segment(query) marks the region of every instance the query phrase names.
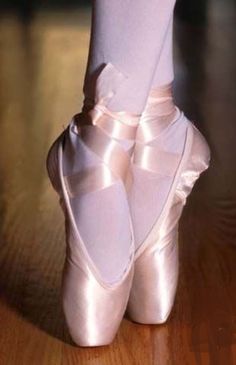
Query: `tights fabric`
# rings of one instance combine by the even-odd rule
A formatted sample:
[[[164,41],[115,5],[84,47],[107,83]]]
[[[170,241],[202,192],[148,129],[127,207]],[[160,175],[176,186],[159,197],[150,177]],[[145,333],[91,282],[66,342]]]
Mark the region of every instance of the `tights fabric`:
[[[120,82],[112,96],[107,99],[106,108],[114,113],[124,112],[133,113],[138,117],[145,109],[150,90],[170,83],[173,79],[172,40],[174,0],[125,0],[121,2],[114,0],[98,0],[93,2],[93,8],[90,47],[84,86],[85,103],[96,104],[98,90],[97,85],[98,78],[106,77],[102,70],[109,64],[113,65],[115,70],[122,75]],[[83,195],[73,201],[73,209],[76,216],[79,229],[93,260],[107,281],[115,281],[121,276],[129,259],[127,246],[130,246],[130,233],[129,210],[125,192],[121,182],[117,182],[108,188],[88,194]],[[171,178],[161,179],[156,176],[145,176],[137,170],[134,174],[135,180],[133,192],[131,196],[132,210],[132,216],[135,228],[135,239],[138,246],[142,242],[159,213],[168,193],[171,182]],[[100,163],[96,156],[85,148],[72,134],[68,145],[77,152],[77,157],[72,161],[68,162],[69,170],[81,171],[85,166],[95,166]],[[168,130],[158,139],[151,142],[165,144],[165,149],[175,149],[180,155],[183,148],[184,132],[176,123],[173,128]],[[106,79],[100,83],[100,88],[106,88]],[[125,147],[127,140],[119,142]],[[106,89],[98,91],[105,95]],[[135,141],[129,141],[129,146]],[[104,231],[107,235],[104,240]]]
[[[150,90],[157,65],[159,61],[168,68],[172,67],[168,52],[164,52],[160,61],[160,56],[166,36],[171,25],[175,0],[124,0],[120,1],[112,0],[98,0],[93,2],[92,28],[91,35],[90,49],[84,87],[85,98],[94,99],[94,87],[97,76],[104,64],[112,63],[125,77],[116,94],[109,103],[108,106],[112,111],[119,111],[123,110],[133,113],[141,114],[144,108]]]

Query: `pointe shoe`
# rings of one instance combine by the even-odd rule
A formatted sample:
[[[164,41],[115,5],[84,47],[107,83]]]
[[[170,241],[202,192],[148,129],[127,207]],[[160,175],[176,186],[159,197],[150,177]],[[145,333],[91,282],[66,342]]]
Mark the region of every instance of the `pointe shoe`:
[[[122,267],[116,257],[120,246],[114,248],[113,262],[106,262],[106,253],[97,247],[90,246],[90,242],[85,242],[77,223],[77,218],[73,202],[85,194],[90,195],[108,191],[112,187],[118,182],[123,186],[120,193],[125,194],[132,180],[130,172],[130,156],[133,152],[127,148],[126,152],[117,141],[121,138],[129,140],[135,137],[136,127],[128,126],[113,118],[104,105],[97,103],[90,111],[73,117],[67,128],[53,144],[48,154],[47,163],[48,174],[54,188],[59,195],[61,204],[65,215],[66,241],[67,245],[65,262],[62,280],[62,296],[63,308],[67,325],[72,338],[78,346],[100,346],[109,345],[114,339],[126,308],[133,276],[134,252],[133,230],[130,215],[126,217],[130,230],[129,237],[125,245],[121,242],[125,248]],[[73,141],[96,156],[100,161],[99,165],[89,166],[78,172],[72,170],[70,174],[64,175],[68,164],[75,158],[77,151],[69,148]],[[106,252],[111,244],[108,234],[115,212],[110,212],[110,219],[103,233],[102,239]],[[109,64],[102,73],[106,72],[115,71]],[[98,216],[103,212],[97,211]]]
[[[140,169],[140,173],[151,175],[150,179],[157,175],[162,179],[171,178],[170,188],[161,209],[160,214],[143,241],[136,249],[135,256],[135,271],[127,309],[127,314],[130,319],[136,322],[146,324],[158,324],[165,323],[168,318],[174,303],[178,279],[178,223],[187,198],[201,173],[208,168],[210,159],[210,151],[206,141],[194,124],[175,108],[174,112],[175,117],[169,127],[169,134],[174,126],[178,132],[178,124],[185,128],[185,138],[181,156],[165,151],[165,143],[160,146],[150,146],[150,142],[166,130],[165,111],[161,117],[156,115],[151,105],[145,115],[145,120],[141,122],[137,134],[137,143],[134,152],[133,163],[136,168]],[[168,96],[165,105],[168,110]],[[138,228],[134,226],[134,232]]]

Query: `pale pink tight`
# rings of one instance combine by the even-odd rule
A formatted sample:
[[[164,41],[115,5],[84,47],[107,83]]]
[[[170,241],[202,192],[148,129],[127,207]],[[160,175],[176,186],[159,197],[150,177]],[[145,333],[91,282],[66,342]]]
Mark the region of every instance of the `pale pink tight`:
[[[172,31],[174,0],[98,0],[93,2],[93,11],[90,49],[84,87],[85,100],[96,101],[96,81],[99,74],[106,64],[111,63],[120,72],[124,75],[124,79],[106,106],[113,112],[125,111],[139,114],[143,112],[151,88],[166,84],[173,80],[172,43]],[[117,180],[117,183],[106,189],[89,194],[85,194],[73,200],[73,208],[79,230],[91,256],[104,279],[109,282],[113,282],[119,279],[126,267],[130,257],[130,233],[129,210],[125,191],[121,182]],[[147,192],[147,186],[143,180],[138,178],[139,185],[135,187],[134,194],[138,192],[143,196],[136,199],[132,214],[135,216],[134,223],[141,224],[142,229],[137,231],[135,235],[139,244],[145,236],[163,204],[171,182],[158,183],[151,179],[149,193],[145,205],[147,212],[145,222],[143,222],[144,214],[142,199],[147,195],[142,193],[142,188]],[[84,167],[99,164],[99,160],[82,145],[72,134],[70,140],[65,147],[78,152],[73,161],[67,161],[67,172],[83,170]]]
[[[109,106],[113,111],[119,111],[124,110],[139,114],[143,111],[146,101],[148,95],[154,79],[156,83],[162,82],[171,81],[173,77],[172,64],[172,54],[167,46],[160,59],[160,57],[166,37],[168,38],[167,43],[171,41],[171,25],[175,0],[124,0],[120,1],[114,0],[98,0],[93,2],[93,12],[90,51],[84,88],[85,96],[94,99],[94,82],[100,69],[109,62],[111,63],[126,76],[126,79],[121,85],[114,98],[110,101]],[[159,63],[163,66],[163,78],[155,75],[156,68]]]

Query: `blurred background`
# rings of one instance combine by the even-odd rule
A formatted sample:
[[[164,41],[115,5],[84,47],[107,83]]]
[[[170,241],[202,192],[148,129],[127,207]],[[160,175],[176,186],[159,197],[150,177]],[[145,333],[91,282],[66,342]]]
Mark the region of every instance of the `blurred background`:
[[[72,115],[78,112],[81,106],[83,81],[87,58],[90,27],[91,1],[71,0],[32,1],[22,0],[7,1],[0,0],[0,217],[0,286],[1,290],[0,309],[0,365],[96,364],[215,365],[236,365],[236,182],[236,46],[236,0],[177,0],[175,15],[174,41],[175,79],[174,85],[176,102],[195,123],[208,140],[212,153],[211,168],[197,183],[184,211],[180,226],[180,281],[174,309],[169,322],[162,326],[139,326],[124,319],[115,343],[107,349],[77,349],[70,340],[60,306],[60,281],[65,251],[63,218],[46,175],[45,160],[48,148],[54,139],[67,124]]]

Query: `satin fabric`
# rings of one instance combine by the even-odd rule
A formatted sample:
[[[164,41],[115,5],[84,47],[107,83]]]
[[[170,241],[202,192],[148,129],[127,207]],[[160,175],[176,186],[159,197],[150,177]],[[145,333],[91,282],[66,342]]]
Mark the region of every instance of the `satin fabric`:
[[[157,147],[153,147],[143,144],[135,148],[134,155],[134,163],[138,164],[140,168],[147,171],[167,173],[173,176],[173,182],[160,216],[156,222],[145,240],[137,249],[135,253],[135,270],[134,277],[127,309],[127,314],[132,320],[140,323],[153,324],[162,323],[166,321],[171,311],[173,304],[177,287],[179,267],[178,252],[178,223],[186,200],[200,174],[209,167],[210,151],[204,138],[194,125],[182,114],[179,118],[184,118],[187,123],[187,130],[184,151],[181,160],[176,166],[175,157],[164,153]],[[150,119],[152,123],[148,126],[148,112],[145,116],[145,121],[138,135],[141,141],[150,141],[155,138],[156,132],[162,131],[162,125],[154,126],[155,114],[155,106],[151,105]],[[145,127],[149,128],[149,133],[145,135],[141,132],[145,132]],[[170,114],[172,109],[170,98],[169,109]],[[157,125],[159,123],[158,116],[156,116]]]
[[[67,245],[65,262],[62,280],[62,298],[64,312],[69,331],[75,343],[81,346],[98,346],[110,344],[115,336],[125,311],[132,282],[134,258],[134,247],[132,225],[130,220],[130,233],[131,241],[127,250],[129,260],[121,277],[115,282],[105,281],[90,256],[82,239],[76,223],[76,218],[73,213],[70,199],[82,193],[90,193],[105,188],[119,179],[127,188],[131,179],[130,166],[130,160],[131,150],[125,151],[115,138],[119,138],[121,135],[130,138],[134,135],[134,126],[123,123],[119,120],[119,114],[114,120],[104,104],[114,93],[114,85],[110,80],[120,80],[120,74],[116,75],[116,70],[111,64],[104,68],[103,79],[109,92],[101,95],[103,89],[98,91],[96,110],[92,109],[83,112],[78,116],[73,118],[66,129],[52,146],[49,152],[47,162],[48,173],[52,184],[59,194],[61,203],[65,216],[66,239]],[[100,157],[103,164],[74,174],[64,176],[64,146],[71,133],[75,133],[88,148]],[[122,120],[133,120],[134,116],[127,113],[121,112]],[[104,240],[106,236],[104,231]]]
[[[99,156],[105,165],[110,169],[113,174],[117,179],[121,179],[124,183],[127,190],[130,185],[131,178],[130,163],[130,158],[129,154],[125,151],[119,143],[101,130],[97,125],[91,126],[81,126],[80,132],[75,131],[81,138],[84,144],[92,151]],[[106,185],[106,175],[102,174],[100,177],[100,181],[101,187]],[[116,123],[111,118],[110,119],[110,123]],[[72,128],[75,126],[72,120]],[[124,128],[128,128],[128,126],[124,125]]]
[[[59,180],[56,185],[60,185],[61,204],[65,213],[67,249],[62,282],[62,291],[63,307],[67,324],[71,335],[74,341],[80,346],[97,346],[109,344],[113,341],[124,313],[127,302],[133,274],[133,254],[131,251],[130,261],[122,277],[119,282],[113,284],[105,283],[90,257],[80,236],[70,205],[69,195],[67,189],[66,179],[63,175],[62,159],[63,155],[63,141],[65,137],[64,133],[53,146],[49,153],[48,162],[48,169],[49,175],[55,187],[55,180]]]

